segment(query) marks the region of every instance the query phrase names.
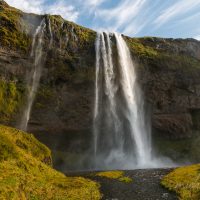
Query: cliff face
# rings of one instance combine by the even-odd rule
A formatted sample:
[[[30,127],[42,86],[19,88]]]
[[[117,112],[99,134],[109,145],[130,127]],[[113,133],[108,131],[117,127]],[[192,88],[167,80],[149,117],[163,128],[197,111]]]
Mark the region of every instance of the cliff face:
[[[93,31],[64,20],[59,16],[40,16],[32,14],[27,14],[8,6],[5,2],[1,0],[0,3],[0,106],[0,122],[4,124],[9,124],[18,127],[26,99],[27,95],[27,81],[30,77],[28,75],[30,70],[33,65],[33,61],[30,57],[31,45],[34,32],[42,19],[51,24],[53,41],[51,49],[47,48],[50,41],[50,32],[46,31],[44,39],[45,43],[44,50],[46,57],[39,88],[33,107],[28,129],[31,132],[53,149],[64,151],[70,150],[78,153],[88,149],[90,145],[91,137],[94,91],[95,67],[95,41],[96,33]],[[133,57],[137,65],[138,73],[138,81],[140,82],[148,106],[151,112],[154,138],[159,150],[167,155],[174,153],[174,159],[179,158],[184,160],[184,155],[189,155],[194,154],[192,160],[200,160],[198,153],[193,143],[193,137],[196,142],[200,135],[200,42],[192,39],[168,39],[147,37],[145,38],[130,38],[124,36],[130,48]]]
[[[169,137],[176,138],[190,137],[195,131],[199,131],[198,118],[200,102],[199,91],[200,87],[199,83],[200,67],[200,43],[192,39],[183,40],[179,39],[142,38],[140,41],[150,51],[149,55],[142,56],[139,62],[142,63],[143,69],[140,70],[140,77],[141,85],[143,86],[147,100],[151,104],[153,115],[153,127]],[[132,46],[133,53],[135,47]],[[136,56],[140,58],[140,55]]]

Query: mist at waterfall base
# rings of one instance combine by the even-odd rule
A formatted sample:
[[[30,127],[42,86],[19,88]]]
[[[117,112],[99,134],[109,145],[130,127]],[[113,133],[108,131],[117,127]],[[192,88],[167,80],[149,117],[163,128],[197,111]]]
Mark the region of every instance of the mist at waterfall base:
[[[98,33],[96,41],[96,73],[95,92],[93,137],[94,151],[94,168],[98,170],[125,169],[148,168],[166,167],[175,166],[173,162],[169,158],[156,156],[152,147],[150,118],[147,112],[145,112],[145,104],[143,95],[137,82],[137,78],[135,66],[130,54],[128,46],[121,35],[116,33],[110,34],[105,32],[103,33]]]

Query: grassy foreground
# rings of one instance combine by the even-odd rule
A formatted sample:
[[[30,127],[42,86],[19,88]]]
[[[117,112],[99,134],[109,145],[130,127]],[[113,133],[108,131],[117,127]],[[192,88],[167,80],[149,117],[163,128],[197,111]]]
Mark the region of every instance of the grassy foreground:
[[[30,134],[25,133],[16,129],[7,127],[0,125],[0,199],[17,200],[41,200],[55,199],[62,200],[76,200],[80,199],[89,200],[97,200],[101,198],[99,190],[99,185],[95,182],[85,178],[77,177],[70,178],[65,176],[64,174],[58,172],[51,168],[51,153],[49,149],[44,145],[39,142]]]
[[[164,186],[170,190],[176,192],[181,200],[199,200],[200,198],[200,164],[196,165],[178,168],[166,176],[164,178],[161,183]]]

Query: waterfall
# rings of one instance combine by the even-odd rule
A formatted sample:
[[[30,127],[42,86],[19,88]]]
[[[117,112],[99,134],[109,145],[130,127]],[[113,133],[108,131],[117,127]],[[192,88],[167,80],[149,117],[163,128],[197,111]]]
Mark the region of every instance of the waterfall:
[[[50,42],[49,47],[52,47],[53,41],[53,35],[51,25],[51,21],[49,17],[48,24],[49,31],[50,37]]]
[[[93,124],[94,146],[94,153],[96,157],[97,151],[97,147],[98,135],[99,133],[97,124],[98,118],[97,120],[99,109],[99,83],[98,85],[99,80],[99,76],[100,54],[100,35],[101,34],[97,33],[97,37],[95,46],[96,54],[96,69],[95,78],[96,76],[95,85],[95,96],[94,111]]]
[[[139,166],[144,166],[151,162],[151,151],[152,153],[151,144],[150,131],[148,126],[146,126],[145,121],[144,103],[141,91],[137,83],[136,77],[135,67],[132,61],[129,49],[126,44],[121,35],[115,34],[117,44],[117,48],[119,56],[120,69],[121,75],[121,84],[125,99],[128,109],[127,118],[130,125],[131,137],[135,145],[136,154],[137,162]]]
[[[152,154],[151,139],[151,130],[147,115],[145,112],[144,107],[145,106],[142,93],[137,82],[137,76],[134,63],[133,63],[129,49],[122,36],[116,33],[114,34],[105,33],[98,33],[97,35],[95,47],[96,47],[96,69],[95,92],[93,127],[94,144],[95,168],[98,169],[127,169],[153,167],[160,166]]]
[[[44,34],[46,26],[46,24],[45,19],[43,19],[40,24],[37,28],[33,37],[31,52],[30,57],[34,60],[33,67],[30,73],[28,73],[28,80],[27,85],[28,91],[27,98],[27,102],[25,107],[23,113],[21,120],[20,126],[19,128],[26,131],[27,130],[27,126],[29,121],[32,107],[36,94],[39,84],[41,76],[43,66],[44,62],[43,48],[44,38]],[[49,21],[49,27],[51,39],[50,40],[50,47],[52,44],[52,36],[50,20]]]

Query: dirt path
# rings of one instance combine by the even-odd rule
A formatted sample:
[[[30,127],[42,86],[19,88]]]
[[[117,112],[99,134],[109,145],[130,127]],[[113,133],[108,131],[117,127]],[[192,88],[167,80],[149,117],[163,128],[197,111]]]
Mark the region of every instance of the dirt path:
[[[130,183],[120,182],[121,181],[90,175],[95,172],[70,173],[67,173],[68,176],[81,176],[89,178],[98,182],[101,184],[101,191],[103,195],[103,200],[176,200],[178,199],[175,194],[171,193],[160,185],[160,180],[161,182],[162,177],[171,171],[171,169],[144,169],[146,170],[141,170],[125,171],[125,176],[128,176],[134,180]]]

